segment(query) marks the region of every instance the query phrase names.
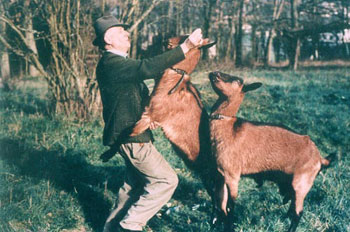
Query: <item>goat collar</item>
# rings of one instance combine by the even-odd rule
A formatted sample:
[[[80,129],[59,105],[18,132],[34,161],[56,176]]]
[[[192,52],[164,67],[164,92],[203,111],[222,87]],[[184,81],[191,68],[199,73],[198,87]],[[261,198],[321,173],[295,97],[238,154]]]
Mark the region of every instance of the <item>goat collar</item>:
[[[170,69],[174,71],[179,74],[183,75],[187,74],[187,72],[181,69],[171,67]]]
[[[174,87],[168,92],[168,95],[170,95],[175,92],[183,81],[185,74],[187,74],[186,71],[180,69],[174,68],[171,67],[170,69],[181,75],[181,77]]]
[[[236,117],[232,116],[228,116],[220,114],[211,114],[210,116],[210,120],[219,120],[228,119],[232,119]]]

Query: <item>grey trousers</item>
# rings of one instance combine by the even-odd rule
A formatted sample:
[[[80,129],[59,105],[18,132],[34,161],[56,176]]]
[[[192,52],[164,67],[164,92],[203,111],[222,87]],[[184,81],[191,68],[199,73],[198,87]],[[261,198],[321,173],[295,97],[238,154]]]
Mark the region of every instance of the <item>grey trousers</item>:
[[[126,174],[124,184],[119,190],[116,206],[106,221],[104,228],[104,232],[109,232],[116,231],[118,224],[125,229],[134,230],[141,230],[146,224],[149,219],[153,217],[172,196],[178,184],[178,179],[177,175],[160,153],[156,149],[152,143],[128,143],[121,145],[120,152],[125,160],[126,168]]]

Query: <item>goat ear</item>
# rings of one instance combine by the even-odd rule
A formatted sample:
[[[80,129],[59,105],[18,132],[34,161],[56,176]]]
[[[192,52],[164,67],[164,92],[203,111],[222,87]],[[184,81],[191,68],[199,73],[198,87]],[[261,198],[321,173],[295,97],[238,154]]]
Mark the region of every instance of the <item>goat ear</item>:
[[[218,42],[216,41],[212,41],[208,42],[208,43],[204,45],[199,47],[200,49],[204,49],[209,48],[216,44]]]
[[[247,85],[244,85],[242,89],[242,92],[246,93],[246,92],[255,90],[261,87],[262,85],[262,83],[258,82],[250,84]]]

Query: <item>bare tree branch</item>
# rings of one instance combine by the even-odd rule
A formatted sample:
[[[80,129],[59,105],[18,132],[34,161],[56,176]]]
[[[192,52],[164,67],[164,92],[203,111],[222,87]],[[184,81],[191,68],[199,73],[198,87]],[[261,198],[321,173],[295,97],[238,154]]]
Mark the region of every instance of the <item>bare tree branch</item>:
[[[151,5],[140,17],[132,26],[129,30],[131,32],[133,32],[142,21],[150,14],[155,7],[164,1],[165,0],[153,0]]]

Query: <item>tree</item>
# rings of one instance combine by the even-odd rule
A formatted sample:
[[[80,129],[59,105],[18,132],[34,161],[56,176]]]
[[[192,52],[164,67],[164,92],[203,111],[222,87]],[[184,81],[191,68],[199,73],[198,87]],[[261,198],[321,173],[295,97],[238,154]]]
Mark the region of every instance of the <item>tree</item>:
[[[277,22],[279,19],[283,10],[284,4],[284,0],[274,0],[273,14],[272,19],[271,25],[269,31],[267,42],[267,45],[265,50],[264,65],[268,67],[271,62],[273,54],[273,41],[277,34],[276,33]]]
[[[244,8],[244,0],[240,0],[239,5],[239,15],[237,27],[236,32],[236,40],[235,38],[236,44],[236,50],[235,48],[236,54],[236,60],[235,62],[236,66],[242,66],[243,62],[242,47],[243,29]]]
[[[290,38],[290,42],[289,57],[290,63],[289,65],[293,70],[297,70],[298,66],[299,57],[300,53],[300,38],[297,36],[293,36],[291,37]],[[293,30],[297,30],[299,29],[299,25],[298,18],[299,20],[298,8],[299,0],[290,0],[291,10],[291,27]]]
[[[234,8],[233,3],[231,7],[232,14],[229,18],[228,16],[228,23],[229,33],[227,41],[227,47],[225,57],[226,61],[235,60],[236,56],[235,55],[235,46],[233,46],[235,39],[234,34],[235,36],[235,25],[236,27],[234,14]]]
[[[5,85],[6,85],[10,78],[10,70],[9,55],[6,47],[4,46],[2,46],[0,51],[0,55],[1,59],[0,58],[1,72],[1,79],[0,84]],[[0,22],[0,34],[5,34],[6,30],[6,23],[2,22]],[[3,5],[0,5],[0,11],[4,12],[3,11]]]
[[[206,38],[208,38],[210,33],[211,27],[210,28],[213,8],[216,4],[216,0],[207,0],[205,1],[204,2],[204,9],[203,7],[204,13],[204,19],[203,32],[203,36]],[[203,50],[203,58],[204,60],[208,60],[208,54],[207,50]]]
[[[26,8],[32,11],[31,20],[35,19],[39,21],[43,24],[41,31],[34,31],[31,24],[16,25],[13,19],[4,13],[0,16],[0,20],[7,25],[18,38],[18,43],[14,44],[10,42],[11,38],[7,38],[1,35],[0,39],[6,48],[27,60],[40,72],[41,76],[45,78],[49,86],[49,92],[52,100],[53,112],[61,112],[69,115],[74,114],[79,117],[86,118],[96,105],[96,84],[92,81],[93,71],[86,66],[87,55],[86,47],[92,47],[91,42],[91,28],[87,30],[82,30],[82,26],[92,25],[91,18],[87,17],[86,13],[89,9],[89,3],[82,6],[80,0],[72,1],[67,1],[51,0],[47,1],[41,0],[34,0]],[[34,38],[34,35],[28,35],[28,31],[34,34],[36,38],[44,41],[48,46],[46,51],[39,51],[33,48],[33,41],[27,37]],[[41,53],[49,53],[50,59],[47,66],[43,65],[40,58]],[[17,4],[22,2],[17,0]],[[27,0],[23,3],[28,4]]]
[[[23,5],[25,10],[24,11],[24,25],[26,29],[25,34],[25,40],[26,38],[30,51],[31,49],[34,53],[38,53],[36,44],[33,26],[33,21],[32,13],[30,9],[30,0],[25,0]],[[39,75],[39,73],[35,66],[30,63],[29,64],[29,75],[34,77]]]
[[[99,112],[100,101],[95,76],[95,71],[98,55],[97,50],[91,45],[94,38],[93,21],[109,8],[111,12],[116,9],[109,1],[103,1],[102,4],[94,5],[92,0],[69,0],[65,1],[55,0],[18,0],[11,3],[1,3],[4,9],[0,16],[0,22],[6,26],[16,38],[16,43],[12,43],[13,38],[7,37],[2,33],[0,39],[5,48],[26,60],[39,71],[41,76],[47,81],[52,102],[52,108],[53,112],[61,113],[78,116],[80,118],[87,118],[93,112]],[[119,6],[120,13],[119,18],[131,25],[130,32],[134,35],[133,56],[137,56],[138,28],[144,20],[163,0],[153,0],[152,2],[136,0],[121,2]],[[9,8],[16,5],[26,8],[25,20],[20,23],[15,23],[16,18],[8,14]],[[45,49],[38,49],[34,46],[37,41],[45,44]],[[45,55],[48,59],[42,59]]]

